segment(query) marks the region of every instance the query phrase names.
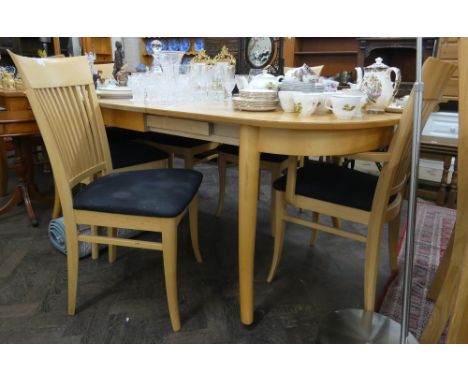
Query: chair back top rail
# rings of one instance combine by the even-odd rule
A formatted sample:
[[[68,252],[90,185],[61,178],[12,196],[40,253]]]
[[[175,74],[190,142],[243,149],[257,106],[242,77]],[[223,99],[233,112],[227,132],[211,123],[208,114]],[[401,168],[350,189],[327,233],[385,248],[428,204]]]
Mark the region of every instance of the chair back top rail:
[[[9,52],[25,83],[26,92],[49,156],[61,201],[66,212],[65,204],[72,208],[71,188],[85,179],[109,173],[112,169],[109,147],[100,108],[94,87],[88,63],[85,57],[45,59],[27,58]]]

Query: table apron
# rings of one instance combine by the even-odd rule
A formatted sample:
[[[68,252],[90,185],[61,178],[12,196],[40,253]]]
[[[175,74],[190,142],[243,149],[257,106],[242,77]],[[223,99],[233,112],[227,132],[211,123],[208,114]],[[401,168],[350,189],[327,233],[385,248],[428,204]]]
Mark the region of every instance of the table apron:
[[[326,130],[305,130],[277,129],[259,128],[258,149],[261,152],[286,155],[309,156],[343,155],[371,151],[385,146],[389,144],[393,135],[394,130],[394,126],[382,127],[348,130],[343,130],[338,133],[334,129]]]
[[[267,153],[291,155],[344,155],[374,150],[389,144],[395,127],[391,126],[370,128],[342,130],[338,132],[334,129],[316,130],[284,129],[248,126],[252,129],[258,129],[259,134],[258,145],[258,150]],[[157,132],[231,145],[239,145],[239,139],[240,125],[194,120],[146,114],[137,112],[102,108],[104,121],[107,126],[117,127],[144,132],[149,131]]]

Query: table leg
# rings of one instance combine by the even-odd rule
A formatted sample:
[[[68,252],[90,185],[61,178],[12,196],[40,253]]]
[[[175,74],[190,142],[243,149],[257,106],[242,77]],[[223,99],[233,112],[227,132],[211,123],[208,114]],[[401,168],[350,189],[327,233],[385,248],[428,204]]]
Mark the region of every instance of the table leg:
[[[258,189],[258,185],[260,162],[260,154],[258,150],[258,128],[246,126],[241,126],[240,131],[239,183],[239,273],[240,295],[240,311],[242,324],[250,325],[253,321],[253,310],[254,306],[253,285],[255,245]]]
[[[31,203],[31,197],[35,197],[36,195],[40,195],[37,191],[34,184],[32,182],[32,172],[30,160],[29,161],[26,152],[30,149],[29,138],[20,136],[12,138],[15,151],[15,170],[18,180],[13,194],[7,203],[0,207],[0,214],[4,213],[8,211],[20,202],[24,202],[26,210],[32,225],[37,227],[38,223],[37,219]]]

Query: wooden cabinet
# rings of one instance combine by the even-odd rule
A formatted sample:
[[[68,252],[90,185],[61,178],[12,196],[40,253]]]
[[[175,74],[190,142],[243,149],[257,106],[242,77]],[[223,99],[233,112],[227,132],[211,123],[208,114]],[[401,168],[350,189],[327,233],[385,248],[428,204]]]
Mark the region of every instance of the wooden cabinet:
[[[356,38],[338,37],[329,38],[325,37],[298,37],[294,38],[284,38],[284,67],[298,67],[305,63],[310,66],[325,65],[323,70],[322,75],[327,76],[334,76],[339,73],[345,71],[352,72],[357,65],[359,50],[359,44]]]
[[[81,40],[83,54],[85,52],[92,52],[96,54],[96,59],[95,64],[113,63],[113,53],[112,45],[110,37],[82,37]]]

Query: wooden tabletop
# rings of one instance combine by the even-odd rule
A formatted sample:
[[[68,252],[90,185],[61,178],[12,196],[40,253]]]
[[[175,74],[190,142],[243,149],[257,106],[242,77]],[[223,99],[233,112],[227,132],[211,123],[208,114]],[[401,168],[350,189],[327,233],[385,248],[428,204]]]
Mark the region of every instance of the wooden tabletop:
[[[339,120],[333,114],[319,115],[314,115],[307,117],[302,117],[296,113],[286,113],[282,111],[262,112],[239,111],[234,110],[230,102],[195,103],[166,106],[157,106],[146,103],[137,103],[131,100],[122,100],[100,99],[101,108],[115,109],[178,118],[232,124],[274,128],[321,130],[332,128],[341,130],[370,128],[394,125],[399,123],[401,115],[393,113],[375,114],[365,114],[362,118],[349,120]]]
[[[26,95],[23,90],[17,91],[19,90],[11,90],[0,88],[0,96],[3,97],[25,97],[26,99]]]

